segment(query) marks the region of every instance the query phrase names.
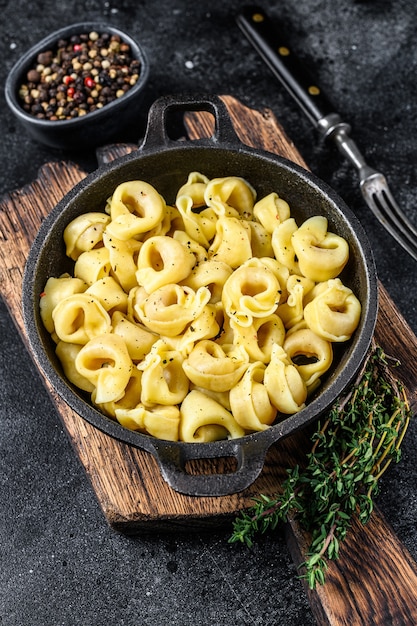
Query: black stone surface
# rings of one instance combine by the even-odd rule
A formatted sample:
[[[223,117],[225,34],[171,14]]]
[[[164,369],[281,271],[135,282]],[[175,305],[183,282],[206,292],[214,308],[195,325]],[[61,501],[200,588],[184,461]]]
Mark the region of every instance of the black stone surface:
[[[0,308],[0,434],[0,623],[5,626],[136,624],[192,626],[238,624],[297,626],[315,623],[281,533],[262,537],[252,550],[228,545],[229,529],[204,534],[141,536],[129,538],[110,530],[38,375],[2,302]],[[91,0],[63,3],[15,0],[0,2],[1,85],[20,54],[50,31],[83,19],[104,19],[139,38],[151,60],[151,75],[143,109],[138,114],[142,129],[149,105],[160,95],[184,92],[230,93],[252,108],[271,108],[314,172],[333,186],[362,220],[374,248],[379,277],[415,332],[417,328],[416,264],[381,227],[362,202],[356,174],[332,146],[320,144],[316,132],[243,37],[233,20],[241,1],[111,1]],[[416,95],[417,48],[416,44],[417,16],[414,0],[338,0],[303,0],[297,3],[286,0],[261,4],[283,26],[294,49],[308,65],[342,117],[352,125],[353,134],[370,163],[385,172],[399,202],[416,225],[417,180]],[[95,169],[95,153],[71,154],[54,152],[28,139],[11,117],[1,92],[0,194],[33,181],[40,165],[53,159],[73,159],[89,170]],[[382,481],[378,504],[413,557],[417,559],[416,426],[413,422],[404,441],[402,460]]]

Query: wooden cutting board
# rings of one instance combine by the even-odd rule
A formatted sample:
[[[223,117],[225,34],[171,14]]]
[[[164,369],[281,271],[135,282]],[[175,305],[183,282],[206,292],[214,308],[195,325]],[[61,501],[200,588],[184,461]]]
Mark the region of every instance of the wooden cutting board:
[[[44,380],[70,439],[92,485],[105,517],[112,528],[125,533],[210,529],[229,524],[239,511],[251,505],[253,496],[262,493],[274,496],[279,490],[287,468],[293,465],[310,449],[306,433],[301,432],[272,447],[267,456],[264,469],[255,483],[241,493],[223,497],[192,497],[176,493],[161,478],[157,463],[150,454],[118,442],[93,428],[65,405]],[[317,623],[325,625],[417,625],[417,566],[377,508],[365,528],[355,521],[340,551],[340,559],[329,566],[326,585],[313,592],[306,589]],[[21,309],[21,293],[22,275],[27,254],[41,221],[66,192],[86,175],[72,162],[51,162],[42,167],[36,180],[22,189],[11,192],[0,199],[0,284],[2,295],[19,331],[26,342]],[[380,284],[380,308],[375,338],[387,352],[401,360],[398,375],[406,386],[414,414],[417,406],[417,339],[398,311],[384,288]],[[224,99],[241,140],[247,144],[274,152],[306,166],[292,142],[287,138],[271,111],[252,111],[228,95]],[[296,565],[302,562],[308,539],[293,520],[287,526],[288,545]],[[212,128],[206,114],[194,113],[186,116],[185,123],[190,139],[210,135]],[[98,155],[101,162],[109,161],[134,149],[132,145],[116,145],[102,149]],[[221,471],[227,466],[227,462],[205,460],[190,471]]]

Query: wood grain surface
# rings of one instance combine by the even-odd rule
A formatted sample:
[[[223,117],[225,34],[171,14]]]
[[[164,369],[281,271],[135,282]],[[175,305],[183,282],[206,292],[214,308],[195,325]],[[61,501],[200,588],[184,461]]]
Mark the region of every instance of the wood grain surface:
[[[84,467],[106,519],[112,528],[125,533],[208,529],[229,523],[238,511],[250,506],[253,496],[260,493],[272,495],[278,492],[287,468],[300,460],[310,447],[306,432],[299,433],[270,448],[262,474],[251,486],[241,493],[223,497],[191,497],[176,493],[162,480],[156,460],[149,454],[116,441],[92,427],[71,410],[44,381],[79,459]],[[342,547],[340,560],[330,564],[326,585],[313,592],[306,590],[318,624],[345,625],[417,625],[417,567],[377,508],[365,528],[356,520]],[[21,283],[26,256],[42,219],[71,187],[86,175],[74,163],[52,162],[43,166],[34,182],[20,190],[10,192],[0,200],[0,284],[3,298],[22,337],[26,342],[21,309]],[[387,352],[400,360],[398,375],[406,386],[414,413],[417,406],[417,339],[394,305],[384,287],[380,284],[380,309],[375,338]],[[224,96],[225,101],[238,134],[245,143],[277,153],[305,166],[299,154],[270,111],[253,111],[229,96]],[[301,564],[308,540],[294,520],[287,527],[288,546],[295,562]],[[211,134],[211,122],[205,115],[196,113],[185,117],[190,139]],[[104,148],[98,155],[101,161],[109,161],[132,150],[136,146],[118,145]]]

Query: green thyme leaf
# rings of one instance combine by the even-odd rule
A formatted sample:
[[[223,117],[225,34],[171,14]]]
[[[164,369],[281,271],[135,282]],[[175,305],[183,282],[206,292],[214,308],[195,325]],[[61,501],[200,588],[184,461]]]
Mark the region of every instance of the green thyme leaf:
[[[311,589],[325,583],[325,574],[328,566],[327,561],[339,558],[340,544],[345,538],[355,514],[363,525],[368,522],[374,507],[374,499],[379,489],[378,481],[392,461],[398,463],[401,457],[401,445],[411,417],[411,412],[403,385],[393,376],[392,367],[398,364],[373,342],[371,349],[357,378],[347,391],[319,422],[316,431],[311,438],[312,448],[305,458],[305,467],[296,466],[287,470],[287,477],[282,486],[282,493],[273,498],[262,494],[255,498],[253,506],[241,513],[234,521],[230,543],[241,542],[251,548],[256,534],[274,530],[280,522],[288,521],[289,515],[295,516],[303,527],[311,533],[311,543],[304,563],[300,566],[305,572],[300,576],[306,579]]]

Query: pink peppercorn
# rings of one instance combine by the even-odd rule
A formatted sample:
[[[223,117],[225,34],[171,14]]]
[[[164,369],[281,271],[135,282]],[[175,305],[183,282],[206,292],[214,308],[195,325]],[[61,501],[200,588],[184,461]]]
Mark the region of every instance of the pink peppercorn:
[[[90,76],[86,76],[84,80],[84,82],[85,86],[89,88],[93,88],[95,86],[95,82],[93,78]]]

